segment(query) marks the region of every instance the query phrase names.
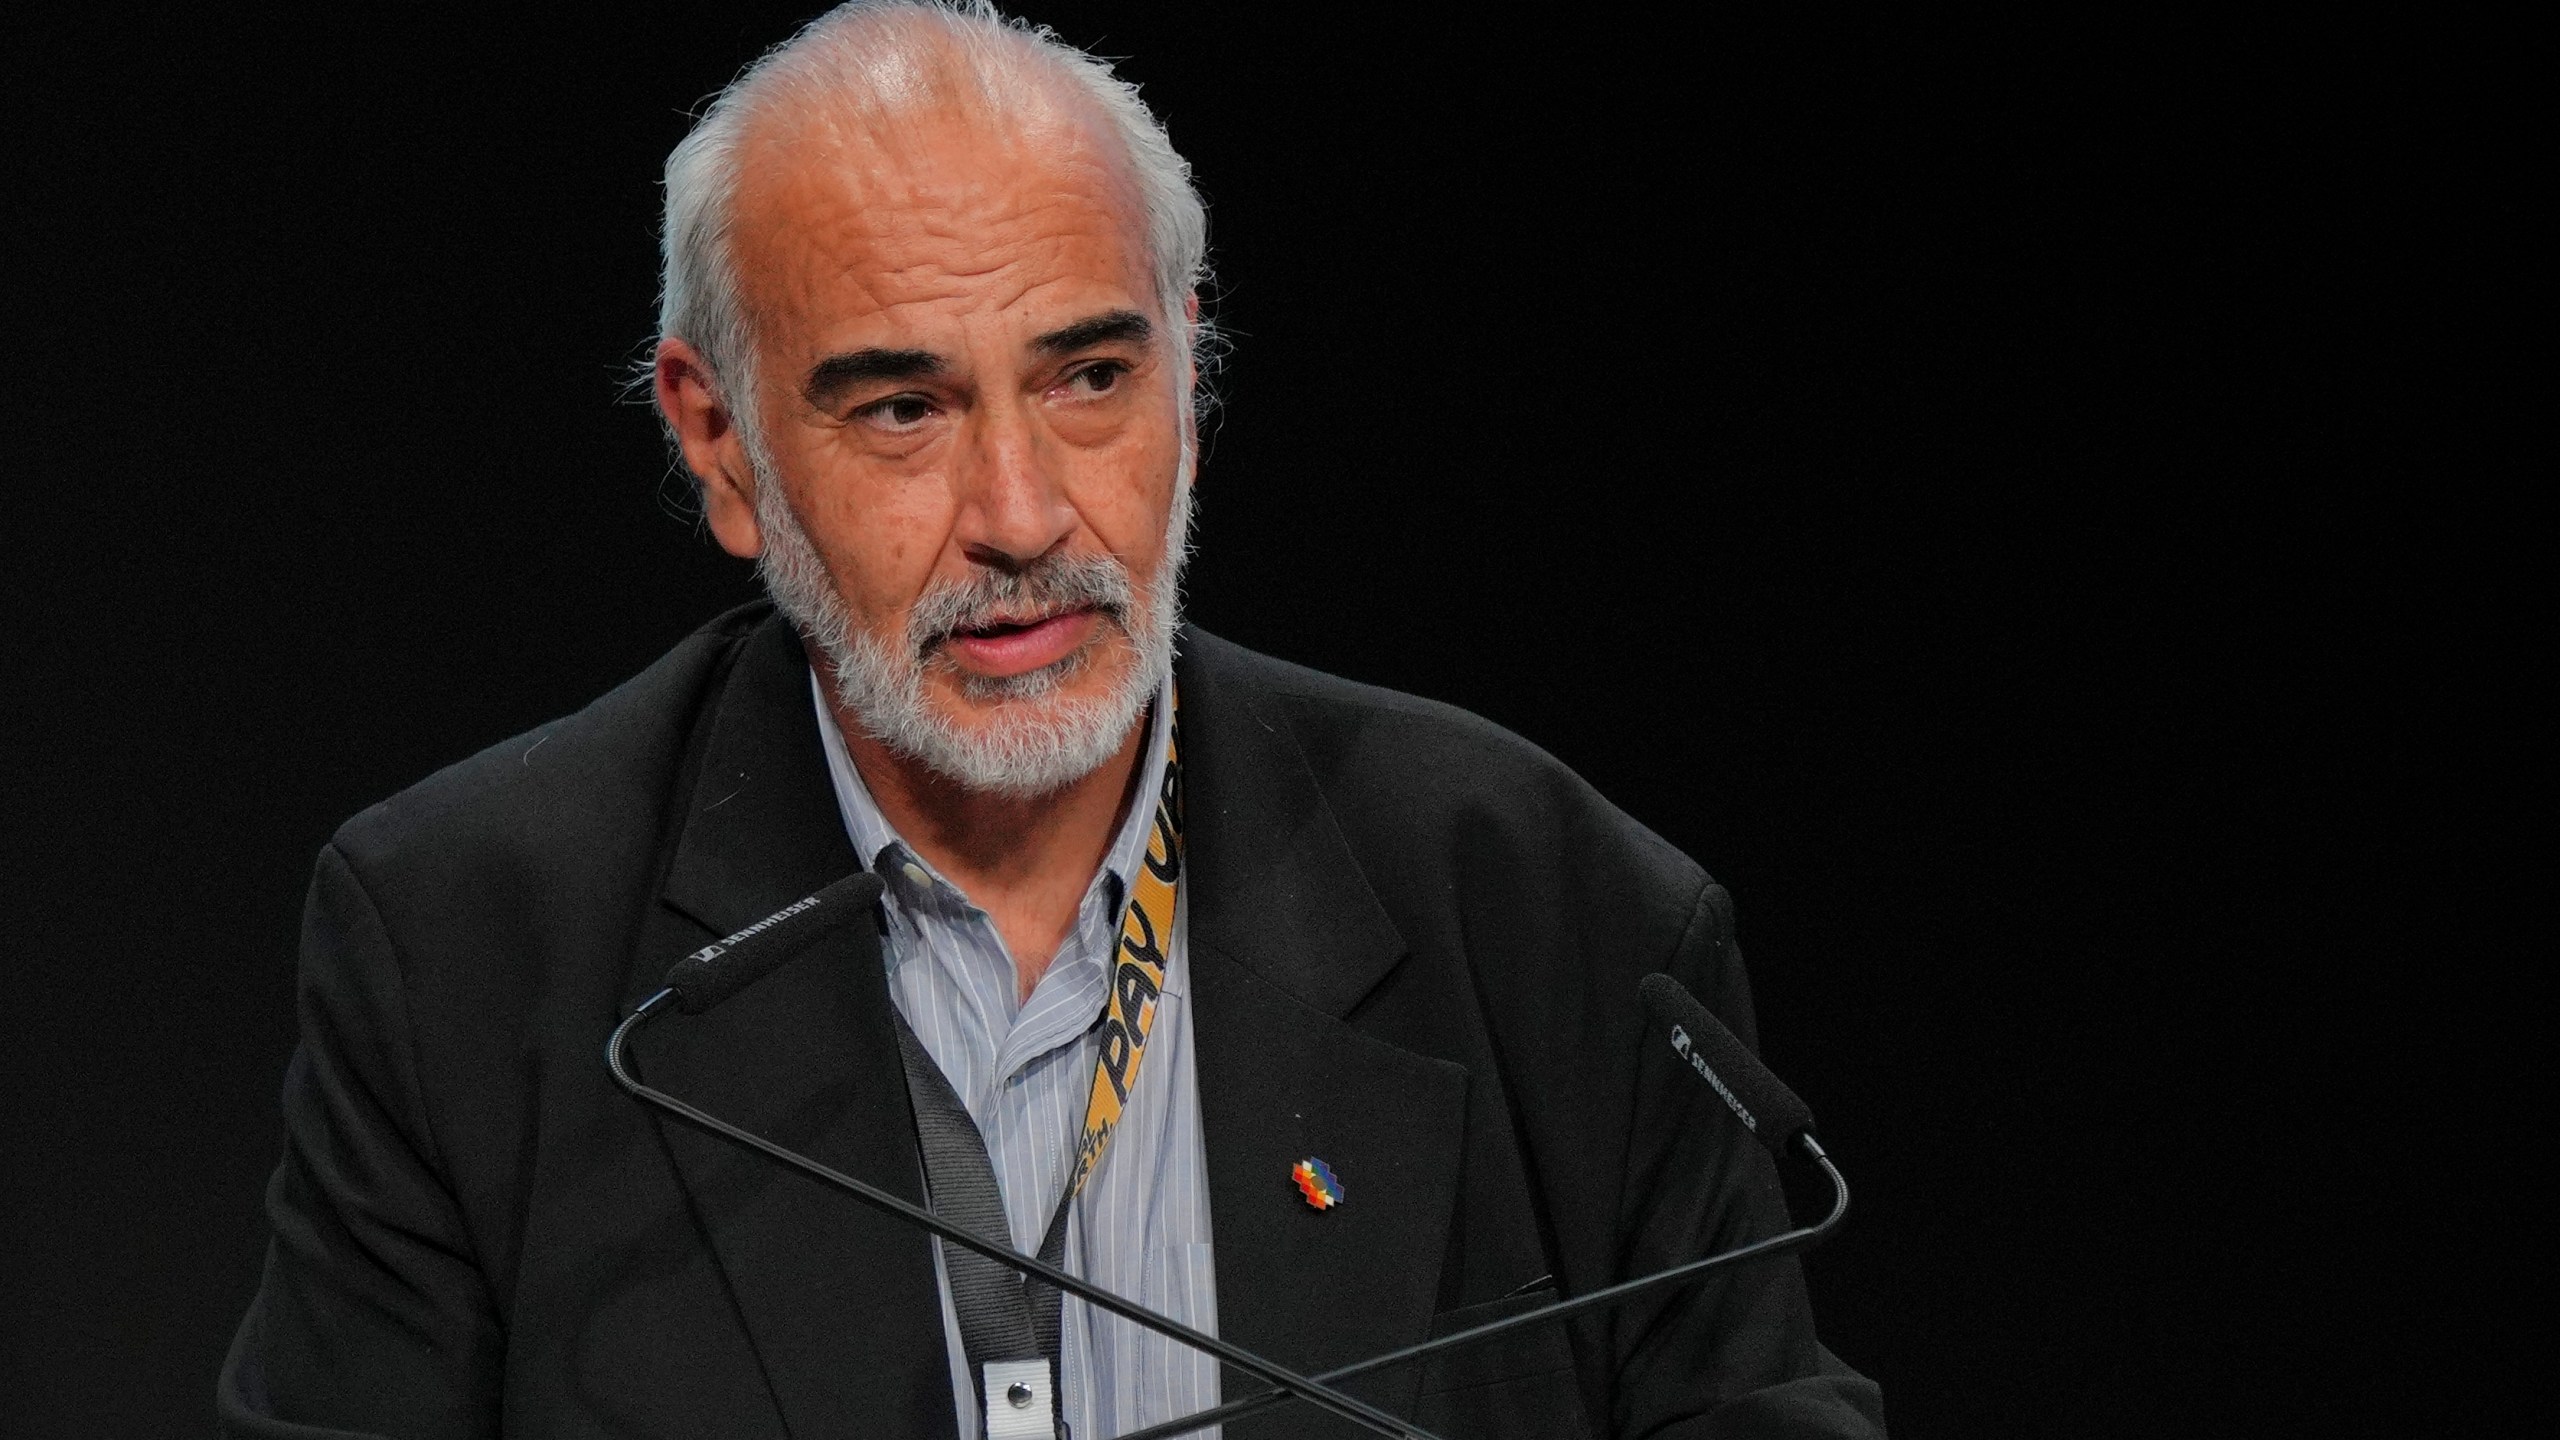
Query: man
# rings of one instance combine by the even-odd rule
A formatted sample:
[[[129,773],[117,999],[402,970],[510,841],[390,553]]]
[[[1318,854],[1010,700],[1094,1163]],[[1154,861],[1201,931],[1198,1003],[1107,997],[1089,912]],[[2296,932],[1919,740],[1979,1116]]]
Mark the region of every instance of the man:
[[[983,1302],[961,1251],[635,1105],[605,1075],[602,1039],[674,960],[862,867],[886,883],[879,916],[710,1011],[646,1031],[635,1059],[652,1084],[845,1171],[944,1206],[955,1153],[919,1143],[940,1096],[955,1102],[1014,1243],[1176,1318],[1311,1373],[1785,1228],[1768,1159],[1642,1038],[1635,979],[1670,969],[1749,1037],[1750,1009],[1723,891],[1543,754],[1461,712],[1315,675],[1176,627],[1192,478],[1203,215],[1184,165],[1131,92],[1097,62],[982,10],[885,3],[833,11],[731,86],[671,158],[657,399],[723,547],[759,562],[775,604],[724,616],[589,709],[458,766],[348,823],[319,860],[303,943],[303,1042],[286,1085],[289,1150],[269,1195],[277,1238],[220,1386],[225,1428],[246,1435],[980,1435]],[[1880,1434],[1873,1388],[1821,1352],[1791,1260],[1368,1377],[1353,1390],[1449,1435]],[[1182,1346],[1068,1301],[1034,1365],[1068,1434],[1103,1437],[1187,1413],[1246,1389]],[[1228,1428],[1233,1436],[1351,1433],[1302,1405]],[[1133,992],[1112,961],[1143,949],[1163,964]]]

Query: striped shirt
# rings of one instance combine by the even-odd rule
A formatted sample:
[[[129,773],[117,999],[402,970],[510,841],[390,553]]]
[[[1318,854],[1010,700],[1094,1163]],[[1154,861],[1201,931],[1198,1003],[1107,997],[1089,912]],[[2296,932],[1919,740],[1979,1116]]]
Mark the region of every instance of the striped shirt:
[[[856,852],[885,883],[887,981],[894,1002],[968,1110],[984,1139],[1017,1249],[1035,1255],[1068,1177],[1094,1074],[1122,907],[1146,847],[1154,807],[1133,805],[1082,900],[1074,928],[1027,999],[1019,999],[1016,964],[990,917],[903,841],[878,810],[812,675],[813,700],[839,809]],[[1167,954],[1165,981],[1133,1093],[1100,1167],[1075,1203],[1065,1235],[1065,1269],[1208,1334],[1217,1333],[1207,1180],[1188,1002],[1188,904],[1182,903]],[[1098,1440],[1218,1404],[1218,1364],[1209,1357],[1068,1296],[1062,1309],[1061,1408],[1076,1440]],[[935,1257],[961,1440],[979,1440],[981,1388],[969,1373],[939,1245]],[[1161,789],[1171,724],[1170,683],[1157,698],[1134,794],[1151,797]]]

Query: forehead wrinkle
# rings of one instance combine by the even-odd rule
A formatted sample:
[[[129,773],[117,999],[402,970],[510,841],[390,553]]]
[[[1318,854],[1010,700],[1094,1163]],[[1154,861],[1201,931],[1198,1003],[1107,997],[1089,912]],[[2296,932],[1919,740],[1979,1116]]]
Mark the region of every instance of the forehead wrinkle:
[[[1027,265],[1043,271],[1042,258],[1101,227],[1115,230],[1116,280],[1132,289],[1129,299],[1150,312],[1156,308],[1136,186],[1126,167],[1084,127],[1031,136],[946,111],[936,123],[899,127],[897,134],[848,130],[839,116],[813,117],[810,126],[763,128],[747,154],[739,207],[740,237],[755,236],[765,267],[741,262],[742,296],[760,329],[778,308],[806,309],[820,286],[845,286],[874,314],[950,296],[964,282]],[[1003,297],[1000,308],[1018,303],[1051,276],[1035,274]]]

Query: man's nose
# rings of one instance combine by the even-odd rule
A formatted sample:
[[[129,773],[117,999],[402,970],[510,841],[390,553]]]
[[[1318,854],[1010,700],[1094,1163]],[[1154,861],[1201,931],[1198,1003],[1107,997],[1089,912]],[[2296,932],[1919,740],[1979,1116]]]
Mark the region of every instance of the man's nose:
[[[1079,521],[1061,485],[1054,449],[1018,399],[979,406],[956,476],[958,490],[957,539],[972,561],[1011,570],[1030,564],[1065,540]]]

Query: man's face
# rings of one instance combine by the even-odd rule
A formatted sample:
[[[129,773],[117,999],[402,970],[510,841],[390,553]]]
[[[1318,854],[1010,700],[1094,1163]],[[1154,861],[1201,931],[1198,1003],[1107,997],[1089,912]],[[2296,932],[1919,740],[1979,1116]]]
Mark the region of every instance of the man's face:
[[[767,580],[784,599],[794,558],[825,593],[803,598],[833,617],[794,616],[816,632],[844,698],[868,733],[978,787],[1040,791],[1089,771],[1128,734],[1168,639],[1185,512],[1184,398],[1191,381],[1175,318],[1160,312],[1138,204],[1108,145],[1075,128],[1006,136],[957,116],[927,117],[885,143],[821,126],[769,127],[748,146],[731,251],[756,338],[755,424],[743,443],[747,504],[707,486],[715,534],[736,554],[766,553]],[[1076,727],[1095,732],[1027,771],[1005,766]]]

